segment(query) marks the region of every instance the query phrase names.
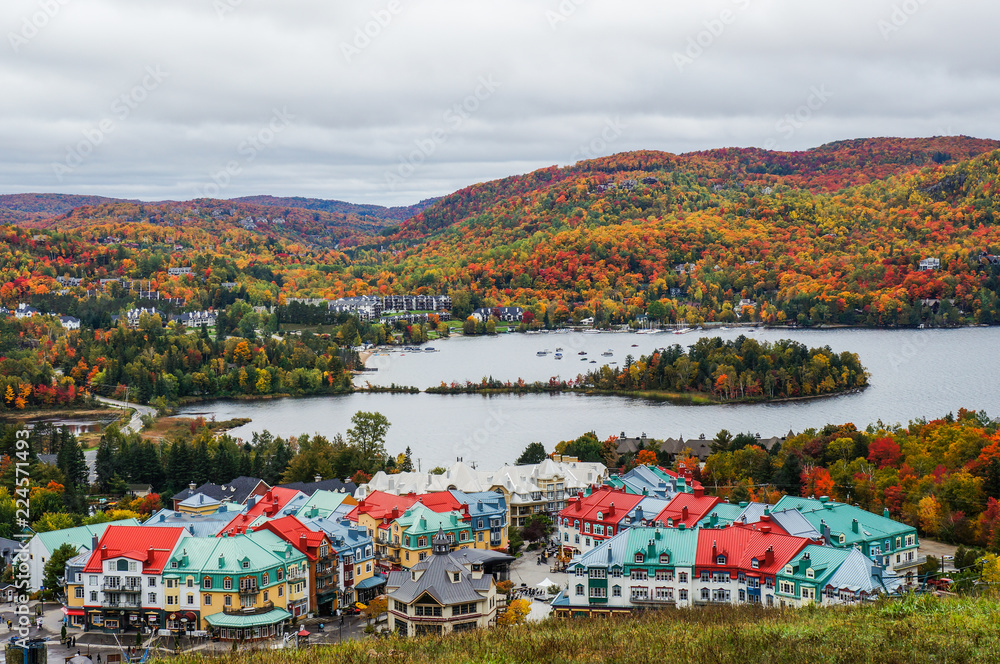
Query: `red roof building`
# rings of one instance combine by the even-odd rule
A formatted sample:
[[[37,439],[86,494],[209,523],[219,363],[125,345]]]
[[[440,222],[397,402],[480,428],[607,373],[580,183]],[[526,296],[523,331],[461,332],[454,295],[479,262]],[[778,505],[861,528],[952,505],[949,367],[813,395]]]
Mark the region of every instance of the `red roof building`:
[[[311,572],[309,576],[310,594],[310,606],[323,608],[324,612],[334,610],[339,607],[338,580],[338,557],[325,532],[321,530],[312,531],[294,516],[289,515],[278,519],[271,520],[257,526],[254,530],[268,530],[288,542],[305,555],[309,561]]]
[[[279,514],[281,509],[300,493],[300,491],[276,486],[269,489],[264,495],[259,497],[251,496],[247,502],[248,508],[246,512],[237,515],[219,531],[218,536],[231,536],[248,532],[252,530],[256,522],[273,518]]]
[[[567,506],[558,514],[557,523],[562,544],[568,554],[584,553],[622,531],[621,522],[629,513],[645,496],[626,493],[623,489],[605,487],[594,491],[589,495],[584,496],[581,492],[567,501]]]
[[[694,487],[693,493],[678,493],[656,517],[654,521],[661,522],[668,527],[676,527],[682,524],[689,528],[693,527],[720,502],[720,498],[713,496],[706,496],[703,489],[700,485]]]
[[[815,542],[807,538],[793,536],[773,531],[768,524],[757,524],[756,528],[734,525],[723,528],[703,528],[699,530],[694,574],[700,587],[700,601],[732,601],[731,593],[734,589],[741,595],[739,602],[760,603],[761,585],[773,589],[776,575],[806,546]]]
[[[86,574],[98,574],[105,570],[105,560],[122,559],[141,563],[141,569],[137,568],[134,573],[160,575],[179,539],[185,532],[185,528],[177,527],[147,528],[140,526],[109,526],[102,535],[83,570]]]

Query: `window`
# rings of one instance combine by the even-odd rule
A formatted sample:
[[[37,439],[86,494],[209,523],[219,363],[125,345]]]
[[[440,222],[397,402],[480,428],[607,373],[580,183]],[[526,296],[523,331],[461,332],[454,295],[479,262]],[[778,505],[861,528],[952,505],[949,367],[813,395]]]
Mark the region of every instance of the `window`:
[[[599,521],[603,521],[603,514],[602,512],[598,512],[596,516],[596,519]]]
[[[604,533],[604,529],[603,525],[599,524],[595,524],[594,529],[594,534],[601,535],[605,534]]]
[[[212,578],[207,576],[203,578],[203,583],[202,588],[208,590],[212,588]]]
[[[90,601],[93,602],[97,602],[97,592],[95,591],[91,591],[90,594]]]
[[[706,601],[710,600],[710,592],[708,588],[702,588],[700,592],[700,596],[701,600]]]
[[[224,597],[224,606],[229,607],[232,605],[232,598],[229,594]]]
[[[469,533],[466,531],[461,531],[460,534],[460,541],[464,542],[469,540]]]
[[[591,546],[591,538],[589,537],[585,537],[585,546]]]
[[[83,587],[76,587],[75,590],[75,598],[79,599],[83,599],[84,597],[84,591]]]
[[[580,542],[580,535],[578,534],[577,533],[574,537],[574,542],[575,544],[579,544]]]
[[[590,598],[607,598],[607,589],[604,587],[590,587]]]
[[[670,557],[668,553],[661,553],[659,557],[659,563],[662,564],[669,564]]]
[[[744,589],[740,589],[738,595],[739,596],[739,600],[741,603],[746,601],[746,592]]]
[[[641,553],[636,553],[634,557],[634,562],[638,564],[640,564],[644,563],[644,555]]]
[[[223,579],[223,589],[226,590],[232,590],[233,586],[233,583],[231,578],[227,577]]]
[[[606,532],[608,536],[613,536],[614,534],[614,527],[609,525],[606,529]]]
[[[208,594],[203,596],[205,606],[206,605],[211,605],[212,603],[212,594]]]
[[[790,582],[785,581],[781,581],[779,584],[779,593],[790,595],[794,594],[794,584]]]
[[[117,560],[117,571],[129,571],[129,561],[123,559]]]
[[[716,561],[717,565],[726,565],[726,557],[723,555],[718,555]]]
[[[814,579],[815,578],[815,574],[814,569],[810,568],[806,570],[806,577],[810,579]]]
[[[190,594],[188,595],[187,596],[187,604],[189,605],[193,605],[194,603],[194,595]]]
[[[179,566],[178,565],[177,561],[171,561],[170,567],[173,569],[175,569]]]
[[[613,597],[621,597],[621,586],[619,585],[614,585],[612,589],[612,593]]]
[[[704,582],[708,582],[710,578],[710,573],[707,571],[702,571],[700,574],[700,581]]]
[[[263,601],[267,602],[268,600],[269,602],[269,591],[267,591],[265,590],[263,594]]]
[[[684,601],[688,600],[688,591],[685,589],[680,589],[678,595],[680,600]]]
[[[422,537],[418,537],[417,544],[418,547],[426,547],[427,545],[427,538],[424,536],[420,536]]]
[[[156,578],[152,576],[148,578],[148,587],[156,587]]]
[[[674,597],[672,588],[658,587],[655,591],[655,599],[661,601],[673,601]]]
[[[242,568],[245,569],[249,569],[250,565],[249,561],[248,560],[244,560],[242,563]]]
[[[754,569],[759,569],[759,560],[755,558],[751,562],[751,567]]]
[[[480,518],[478,521],[478,526],[477,526],[480,530],[484,528],[484,520]]]
[[[680,572],[678,576],[678,581],[681,583],[687,583],[688,581],[688,573],[684,572]]]
[[[423,561],[426,557],[426,553],[424,552],[420,552],[418,557],[418,561]]]
[[[597,568],[593,568],[595,569],[590,569],[589,575],[591,579],[605,579],[607,575],[606,570]]]
[[[172,596],[168,595],[166,599],[167,606],[168,605],[178,605],[178,596]]]
[[[156,593],[152,592],[148,593],[148,603],[152,605],[156,603]]]
[[[477,602],[471,602],[457,605],[452,607],[452,615],[455,616],[471,614],[477,612]]]
[[[590,522],[585,522],[584,527],[584,532],[586,533],[590,533],[591,531],[591,526]]]
[[[453,582],[459,582],[460,580],[460,573],[458,572],[454,572],[453,575]]]
[[[659,581],[673,581],[673,572],[670,570],[656,570],[655,575],[655,579]]]
[[[415,616],[434,617],[442,617],[442,607],[437,605],[415,605]]]
[[[99,585],[98,584],[98,577],[95,575],[90,575],[89,578],[88,585],[93,586]]]
[[[189,589],[193,587],[193,579],[192,577],[188,577],[186,581],[186,585]]]
[[[642,586],[631,587],[631,600],[649,600],[649,588]]]
[[[283,580],[284,576],[284,569],[282,568],[278,568],[276,572],[276,577],[279,582]],[[350,564],[350,561],[345,559],[345,564]]]
[[[811,600],[815,599],[815,589],[803,587],[801,590],[801,595],[802,599],[806,599]]]
[[[630,573],[630,580],[648,580],[648,574],[647,570],[641,569],[632,569]]]
[[[905,540],[906,544],[906,546],[910,546],[914,545],[915,541],[915,536],[913,535],[907,535]]]
[[[268,573],[264,573],[262,577],[262,585],[267,586],[265,585],[269,585],[269,575]]]
[[[575,592],[576,596],[583,596],[584,594],[584,588],[583,584],[577,584],[575,588]]]
[[[621,578],[622,574],[622,572],[621,568],[617,567],[613,567],[611,573],[612,578]]]

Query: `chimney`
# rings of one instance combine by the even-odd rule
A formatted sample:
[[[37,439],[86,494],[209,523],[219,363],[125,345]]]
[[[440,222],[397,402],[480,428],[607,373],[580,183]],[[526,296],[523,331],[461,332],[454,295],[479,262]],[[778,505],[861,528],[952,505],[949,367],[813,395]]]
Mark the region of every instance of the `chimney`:
[[[322,479],[321,475],[318,474],[314,476],[314,481],[317,483],[319,483]]]
[[[102,545],[101,550],[101,559],[103,560],[107,558],[108,556],[107,546],[106,545]]]
[[[145,563],[148,565],[153,562],[154,552],[153,547],[149,546],[146,553]]]
[[[857,519],[853,519],[852,522],[852,530],[855,534],[859,532],[859,523]]]
[[[717,558],[718,552],[717,545],[717,541],[713,539],[712,550],[712,559],[714,562]]]
[[[694,496],[697,498],[702,498],[704,495],[704,488],[701,486],[696,486],[698,487],[694,487]]]
[[[193,492],[196,488],[196,484],[193,482],[192,481],[189,485],[189,489]]]
[[[770,522],[771,518],[770,515],[765,513],[761,517],[760,521],[763,522]]]
[[[91,551],[93,551],[97,549],[99,540],[97,536],[95,535],[93,536],[92,537],[92,542]],[[164,518],[162,514],[161,515],[161,520]]]
[[[771,527],[767,525],[765,525],[760,527],[760,532],[764,534],[769,534],[771,531]]]
[[[250,496],[248,499],[247,504],[248,508],[252,509],[256,503],[257,501],[257,496]]]
[[[890,512],[888,507],[885,507],[883,512],[883,516],[886,518],[890,518]]]
[[[688,519],[689,511],[687,505],[683,506],[681,512],[682,520],[686,520]]]
[[[824,542],[826,546],[831,546],[831,530],[829,526],[823,521],[821,521],[821,532]]]
[[[765,552],[765,565],[768,566],[772,565],[774,561],[774,555],[773,546],[770,546]]]
[[[614,514],[615,512],[615,508],[613,500],[609,505],[608,515],[610,516]]]

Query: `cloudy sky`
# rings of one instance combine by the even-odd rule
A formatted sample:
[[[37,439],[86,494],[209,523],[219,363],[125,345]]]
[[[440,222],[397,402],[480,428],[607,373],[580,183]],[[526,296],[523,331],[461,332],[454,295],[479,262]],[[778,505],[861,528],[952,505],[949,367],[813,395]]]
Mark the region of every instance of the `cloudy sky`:
[[[265,194],[306,196],[385,204],[408,204],[477,182],[627,150],[657,149],[676,153],[731,145],[803,150],[833,140],[861,137],[959,134],[1000,138],[999,5],[968,0],[202,0],[1,0],[0,68],[0,193],[47,192],[83,193],[156,200]]]

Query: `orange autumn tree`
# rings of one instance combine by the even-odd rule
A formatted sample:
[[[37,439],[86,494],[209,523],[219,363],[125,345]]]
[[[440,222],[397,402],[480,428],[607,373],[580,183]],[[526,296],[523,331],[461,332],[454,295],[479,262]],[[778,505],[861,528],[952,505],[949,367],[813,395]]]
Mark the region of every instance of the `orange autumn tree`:
[[[801,475],[803,496],[829,496],[833,494],[835,485],[829,471],[825,468],[817,466],[803,471]]]
[[[657,465],[657,458],[655,452],[647,449],[643,449],[636,454],[635,461],[636,465],[649,466],[653,466]]]

